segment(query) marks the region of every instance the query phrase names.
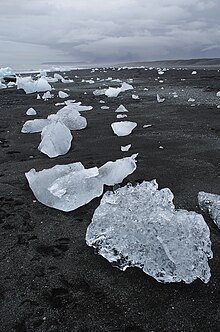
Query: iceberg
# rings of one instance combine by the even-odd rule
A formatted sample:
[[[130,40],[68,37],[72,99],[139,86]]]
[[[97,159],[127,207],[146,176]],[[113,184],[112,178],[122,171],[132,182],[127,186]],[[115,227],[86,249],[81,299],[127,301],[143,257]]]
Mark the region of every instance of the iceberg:
[[[35,109],[34,108],[30,108],[26,111],[26,115],[36,115],[37,113]]]
[[[45,154],[49,157],[52,158],[57,157],[57,156],[66,154],[69,150],[71,146],[72,136],[70,130],[62,123],[58,121],[55,122],[55,121],[43,128],[41,135],[41,142],[39,146],[38,147],[39,151],[40,151]]]
[[[130,134],[137,125],[137,123],[136,122],[126,121],[122,121],[118,122],[115,122],[111,124],[112,129],[114,133],[118,136],[126,136]]]
[[[32,169],[28,172],[25,175],[28,181],[30,187],[37,200],[46,206],[67,212],[72,211],[86,204],[96,197],[102,196],[104,184],[113,185],[122,181],[130,174],[136,170],[136,162],[135,157],[138,155],[133,155],[133,156],[116,160],[115,162],[108,162],[99,168],[95,167],[86,170],[80,162],[67,165],[59,165],[52,168],[43,170],[38,172],[34,169]]]
[[[114,111],[116,112],[123,113],[124,112],[128,112],[128,111],[122,104]]]
[[[203,192],[199,192],[198,195],[198,201],[200,209],[204,212],[208,213],[211,218],[218,227],[219,229],[220,227],[220,195]]]
[[[202,216],[194,212],[189,212],[185,210],[176,210],[173,201],[173,195],[169,188],[158,190],[158,186],[155,180],[147,182],[146,181],[134,187],[130,184],[113,192],[106,192],[103,197],[99,206],[95,211],[91,222],[86,231],[86,242],[88,246],[94,247],[99,254],[105,258],[115,266],[124,271],[129,267],[138,267],[158,281],[166,283],[183,281],[188,284],[199,278],[206,284],[209,280],[211,275],[208,263],[208,259],[212,258],[210,235],[209,229]]]

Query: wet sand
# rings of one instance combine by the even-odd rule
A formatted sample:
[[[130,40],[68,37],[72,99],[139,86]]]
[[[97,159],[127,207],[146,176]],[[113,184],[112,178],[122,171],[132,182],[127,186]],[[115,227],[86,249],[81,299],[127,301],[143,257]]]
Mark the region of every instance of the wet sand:
[[[220,110],[216,107],[220,102],[220,98],[216,98],[216,92],[220,90],[220,73],[215,69],[209,70],[197,69],[197,75],[191,75],[192,70],[171,70],[160,76],[164,83],[159,83],[157,70],[132,69],[116,70],[109,69],[105,72],[85,70],[67,72],[69,78],[74,78],[74,83],[69,84],[55,83],[55,96],[60,89],[69,88],[70,99],[75,99],[85,105],[92,105],[94,110],[81,113],[87,118],[88,126],[85,130],[73,132],[72,148],[66,155],[51,159],[39,152],[37,148],[40,142],[40,134],[21,134],[22,125],[27,119],[42,118],[59,110],[62,106],[56,108],[55,103],[63,101],[57,97],[46,102],[36,99],[36,94],[26,95],[23,91],[12,88],[0,91],[0,225],[1,229],[0,272],[0,331],[30,332],[115,331],[219,331],[220,319],[220,232],[211,220],[204,215],[210,229],[214,257],[210,262],[212,277],[207,285],[198,280],[189,285],[183,284],[160,284],[137,268],[131,268],[124,272],[112,267],[105,259],[97,255],[85,243],[85,231],[101,198],[96,199],[75,211],[66,213],[49,208],[36,201],[23,174],[33,168],[40,170],[59,164],[64,164],[81,161],[85,167],[100,166],[108,161],[139,153],[136,171],[124,180],[121,186],[129,182],[133,184],[147,180],[157,179],[160,188],[169,187],[174,193],[176,207],[199,212],[196,193],[204,191],[220,194]],[[95,97],[92,92],[104,83],[98,81],[94,84],[82,83],[82,79],[108,78],[109,76],[123,80],[132,79],[135,90],[122,93],[116,98],[108,98],[104,96]],[[122,103],[129,111],[127,119],[138,123],[132,134],[126,137],[118,137],[114,135],[110,126],[116,119],[115,110]],[[38,115],[33,117],[24,115],[29,107],[34,107]],[[120,146],[132,143],[132,148],[127,152],[120,152]],[[165,103],[157,103],[156,98],[157,93],[166,98]],[[131,97],[132,92],[139,95],[140,99],[134,101]],[[110,110],[101,110],[102,105],[110,106]],[[187,102],[190,97],[195,98],[195,102]],[[150,128],[142,128],[146,124],[152,124]],[[172,92],[177,92],[178,98],[173,97]],[[100,104],[99,100],[105,100],[106,104]]]

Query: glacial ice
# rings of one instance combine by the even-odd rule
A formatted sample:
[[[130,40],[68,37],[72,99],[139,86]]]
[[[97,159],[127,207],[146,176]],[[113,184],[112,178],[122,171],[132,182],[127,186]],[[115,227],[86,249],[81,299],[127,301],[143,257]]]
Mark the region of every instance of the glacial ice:
[[[26,111],[26,115],[36,115],[37,114],[35,109],[34,108],[30,108]]]
[[[22,89],[24,90],[26,94],[28,94],[36,92],[40,92],[51,91],[52,87],[51,86],[44,77],[42,77],[38,78],[35,82],[31,77],[17,77],[16,80],[17,89]]]
[[[220,195],[203,192],[199,192],[198,194],[198,198],[199,206],[201,210],[208,213],[213,220],[216,225],[220,228]]]
[[[104,95],[107,89],[98,89],[94,91],[93,90],[93,94],[96,96],[99,96]]]
[[[210,235],[209,229],[202,216],[194,212],[189,212],[185,210],[176,210],[173,202],[173,195],[169,188],[158,190],[158,186],[155,180],[149,182],[145,181],[141,184],[137,184],[135,187],[128,185],[113,192],[109,192],[105,193],[98,208],[96,209],[91,222],[87,229],[86,236],[86,241],[87,245],[92,246],[105,258],[115,266],[124,271],[129,267],[139,267],[146,273],[160,282],[181,282],[190,283],[198,277],[207,284],[211,275],[207,259],[212,258]]]
[[[116,88],[110,87],[105,91],[105,95],[108,97],[117,97],[121,91],[121,88]]]
[[[220,97],[220,92],[219,90],[216,94],[217,97]]]
[[[140,99],[138,95],[132,94],[132,99],[136,100]]]
[[[125,114],[117,114],[116,118],[118,119],[122,118],[126,118],[128,116]]]
[[[50,121],[58,120],[65,124],[68,129],[69,127],[69,130],[79,130],[83,129],[87,127],[87,122],[86,118],[82,117],[81,115],[74,106],[68,105],[69,106],[65,106],[59,110],[56,114],[49,115],[48,118]]]
[[[4,89],[8,87],[3,83],[2,83],[0,79],[0,89]]]
[[[130,134],[137,125],[137,123],[136,122],[126,121],[122,121],[118,122],[115,122],[111,124],[112,129],[114,133],[118,136],[126,136]]]
[[[157,96],[157,102],[160,103],[164,102],[165,100],[165,98],[161,98],[158,93]]]
[[[49,157],[52,158],[57,157],[57,156],[66,154],[69,150],[71,146],[72,136],[70,131],[64,124],[59,121],[55,121],[43,128],[41,135],[41,142],[38,147],[39,151],[40,151],[45,154]]]
[[[62,91],[59,91],[58,94],[59,98],[65,99],[63,98],[67,98],[70,96],[68,94]]]
[[[136,170],[136,162],[135,157],[138,155],[133,155],[133,156],[116,160],[115,162],[108,162],[99,168],[95,167],[88,169],[84,169],[84,167],[81,163],[77,163],[66,165],[62,165],[56,166],[50,169],[46,169],[38,172],[34,169],[32,169],[28,172],[25,175],[29,183],[31,189],[37,200],[47,206],[64,211],[71,211],[76,209],[81,206],[86,204],[93,199],[102,195],[104,184],[111,185],[117,184],[130,174]]]
[[[44,93],[42,97],[43,100],[46,100],[54,98],[54,95],[50,93],[52,92],[48,91]]]
[[[128,112],[128,110],[121,104],[121,105],[114,111],[119,113]]]
[[[132,85],[125,82],[123,82],[121,86],[121,92],[123,92],[129,90],[133,90],[134,89]]]
[[[14,77],[15,73],[10,67],[2,67],[4,68],[0,68],[0,77],[4,78],[6,76],[11,76],[13,75]]]
[[[121,151],[124,152],[128,151],[131,147],[131,144],[129,144],[125,146],[121,146]]]
[[[34,133],[41,132],[45,126],[46,126],[50,124],[50,120],[46,119],[35,119],[33,120],[29,120],[25,122],[22,128],[21,132],[24,133]]]

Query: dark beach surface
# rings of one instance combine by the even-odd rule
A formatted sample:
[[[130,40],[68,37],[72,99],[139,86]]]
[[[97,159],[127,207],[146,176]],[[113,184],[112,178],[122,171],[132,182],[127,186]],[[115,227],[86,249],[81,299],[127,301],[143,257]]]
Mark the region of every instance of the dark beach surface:
[[[66,155],[51,159],[39,152],[37,148],[40,142],[40,134],[22,134],[21,129],[25,120],[44,117],[61,109],[54,104],[63,100],[56,98],[46,101],[36,99],[36,94],[26,95],[23,91],[13,88],[0,90],[0,222],[1,232],[0,247],[0,332],[27,332],[118,331],[132,332],[145,331],[220,331],[220,232],[208,216],[204,217],[210,229],[214,258],[209,262],[212,275],[210,283],[204,284],[199,279],[190,284],[160,284],[137,268],[131,268],[123,272],[113,267],[102,257],[94,254],[94,250],[85,244],[85,232],[100,201],[100,197],[73,212],[66,213],[47,207],[36,201],[23,174],[33,168],[40,170],[58,165],[81,161],[85,167],[100,166],[108,161],[139,153],[136,171],[124,180],[121,186],[129,182],[133,184],[147,180],[157,179],[160,188],[168,187],[172,190],[176,207],[199,212],[197,197],[199,190],[220,194],[220,109],[216,107],[220,102],[220,98],[216,97],[216,92],[220,90],[220,72],[216,69],[199,69],[196,76],[191,74],[192,69],[179,70],[171,69],[159,78],[157,70],[146,70],[141,68],[119,70],[101,69],[92,73],[87,69],[68,72],[68,77],[74,79],[74,84],[53,83],[55,96],[60,89],[69,88],[69,98],[93,106],[93,110],[81,114],[87,118],[88,126],[85,130],[73,132],[73,140],[71,149]],[[111,86],[119,86],[115,83],[96,81],[97,77],[101,79],[110,77],[124,81],[133,79],[134,90],[121,93],[117,98],[96,97],[91,93],[104,83]],[[118,137],[114,135],[110,126],[116,119],[115,110],[121,103],[129,110],[127,120],[136,121],[138,125],[130,136]],[[33,106],[37,112],[37,116],[25,116],[26,110]],[[120,152],[120,146],[132,143],[132,148],[127,152]],[[156,103],[156,93],[167,100],[163,103]],[[95,79],[95,85],[80,81],[91,78]],[[141,99],[135,100],[130,97],[135,92]],[[100,109],[104,105],[110,106],[108,110]],[[196,102],[188,102],[188,98],[194,98]],[[151,127],[143,128],[144,124],[151,124]],[[178,98],[173,97],[173,92],[178,93]],[[100,104],[99,100],[104,100],[106,104]]]

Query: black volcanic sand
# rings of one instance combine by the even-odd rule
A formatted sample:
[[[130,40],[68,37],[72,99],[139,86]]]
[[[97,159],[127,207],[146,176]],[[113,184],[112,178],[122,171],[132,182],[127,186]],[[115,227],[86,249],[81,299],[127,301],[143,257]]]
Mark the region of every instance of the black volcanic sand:
[[[51,160],[37,150],[40,140],[40,134],[21,134],[22,125],[26,120],[34,118],[43,118],[61,108],[54,104],[63,100],[56,98],[46,101],[36,99],[36,94],[26,95],[22,90],[10,89],[0,90],[0,151],[1,155],[0,176],[0,215],[1,219],[0,294],[0,332],[27,332],[118,331],[220,331],[220,232],[208,216],[204,215],[210,229],[214,257],[210,262],[212,276],[209,284],[204,284],[199,279],[190,284],[160,284],[137,268],[131,268],[124,272],[112,267],[108,261],[97,255],[85,244],[85,232],[100,201],[99,197],[78,210],[68,213],[49,208],[36,201],[28,185],[24,173],[32,168],[40,170],[59,164],[65,164],[81,161],[85,167],[100,166],[109,160],[113,160],[139,152],[137,170],[124,181],[122,185],[129,182],[133,184],[147,180],[157,179],[160,188],[169,187],[174,193],[176,207],[199,212],[197,197],[199,190],[220,194],[220,110],[216,107],[220,101],[215,95],[220,88],[220,73],[216,70],[198,70],[197,75],[191,75],[191,70],[171,70],[160,76],[165,82],[159,84],[157,70],[131,69],[117,70],[107,69],[98,71],[83,70],[68,72],[68,77],[75,79],[73,84],[56,83],[54,93],[69,87],[70,98],[82,101],[83,105],[92,105],[94,109],[83,114],[88,119],[88,127],[84,130],[73,132],[74,137],[71,150],[65,155]],[[104,82],[96,81],[95,85],[80,81],[84,79],[110,77],[126,80],[133,78],[135,90],[122,93],[116,98],[96,97],[91,93],[98,87],[102,87]],[[129,137],[118,137],[113,134],[110,124],[116,120],[115,110],[122,103],[129,111],[127,119],[138,123],[137,127]],[[24,114],[29,107],[35,107],[38,116],[29,117]],[[165,103],[156,103],[156,92],[166,97]],[[120,151],[120,145],[132,144],[131,150],[124,153]],[[135,101],[131,97],[132,92],[138,94],[141,98]],[[193,106],[187,100],[191,97],[196,99]],[[109,105],[109,110],[99,109],[104,105]],[[172,92],[177,92],[179,97],[174,99]],[[148,128],[143,128],[143,124],[153,124]],[[107,104],[100,104],[98,100],[105,100]],[[113,86],[118,84],[108,82],[104,83]]]

